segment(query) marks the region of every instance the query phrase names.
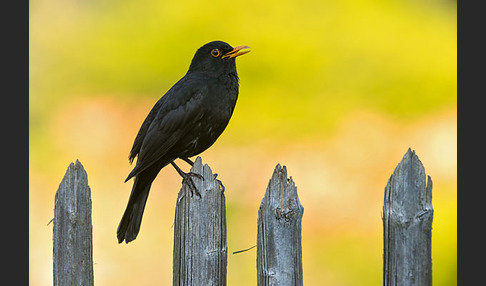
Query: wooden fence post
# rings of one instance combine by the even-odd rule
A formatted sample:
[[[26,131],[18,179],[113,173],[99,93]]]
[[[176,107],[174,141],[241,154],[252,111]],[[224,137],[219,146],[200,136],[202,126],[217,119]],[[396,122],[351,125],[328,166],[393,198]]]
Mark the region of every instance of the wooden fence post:
[[[432,286],[431,240],[431,232],[433,216],[432,197],[432,181],[429,175],[427,182],[424,168],[414,151],[410,147],[390,178],[385,188],[383,212],[384,241],[383,268],[383,286]]]
[[[68,167],[67,171],[59,186],[55,196],[55,203],[53,225],[53,262],[54,286],[68,286],[72,285],[93,286],[92,238],[91,205],[91,193],[87,178],[87,174],[80,162],[77,159],[75,164],[71,163]]]
[[[192,197],[188,184],[184,183],[178,195],[175,213],[174,232],[173,267],[173,285],[226,285],[227,261],[227,242],[225,196],[221,184],[207,164],[203,166],[201,158],[197,157],[191,172],[203,176],[204,180],[193,176],[193,181],[200,193],[201,199],[195,193]]]
[[[285,166],[281,167],[278,163],[269,182],[264,198],[262,200],[258,213],[257,254],[257,285],[261,286],[276,285],[282,286],[289,285],[303,285],[302,255],[301,238],[301,222],[304,210],[299,200],[297,193],[297,189],[291,177],[287,179],[287,170]]]

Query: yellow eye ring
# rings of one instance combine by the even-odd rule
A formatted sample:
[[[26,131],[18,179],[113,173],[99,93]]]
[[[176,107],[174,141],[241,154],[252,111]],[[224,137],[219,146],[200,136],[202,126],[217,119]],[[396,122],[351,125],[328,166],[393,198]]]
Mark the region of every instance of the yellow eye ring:
[[[214,49],[211,51],[211,55],[214,57],[218,57],[220,54],[220,53],[219,49]]]

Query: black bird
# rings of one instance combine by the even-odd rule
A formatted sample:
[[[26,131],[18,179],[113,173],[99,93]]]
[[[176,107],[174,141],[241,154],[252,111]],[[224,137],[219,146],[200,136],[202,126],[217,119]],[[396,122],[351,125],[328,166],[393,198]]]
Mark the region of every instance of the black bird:
[[[190,177],[197,174],[185,173],[173,162],[179,158],[193,166],[193,162],[188,158],[199,154],[211,146],[225,129],[233,113],[239,92],[239,80],[236,69],[235,58],[249,52],[248,46],[242,46],[232,47],[223,41],[214,41],[204,45],[197,50],[186,74],[158,100],[145,119],[135,139],[129,155],[130,164],[137,157],[136,165],[128,176],[125,182],[134,177],[134,182],[127,206],[117,230],[118,243],[132,241],[137,237],[140,227],[144,209],[151,185],[161,169],[170,163],[183,178],[183,183],[186,179],[199,197],[200,195]]]

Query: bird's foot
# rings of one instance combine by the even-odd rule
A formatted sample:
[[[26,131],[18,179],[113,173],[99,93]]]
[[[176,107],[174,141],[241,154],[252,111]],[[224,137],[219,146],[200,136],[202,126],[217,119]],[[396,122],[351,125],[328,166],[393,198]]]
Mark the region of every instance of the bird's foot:
[[[200,199],[201,197],[201,196],[195,185],[193,180],[192,177],[196,177],[200,179],[204,180],[203,176],[199,174],[190,172],[188,173],[183,172],[173,161],[170,161],[170,162],[176,170],[181,177],[183,178],[182,182],[183,186],[186,182],[191,192],[191,198],[195,192]]]
[[[224,193],[225,189],[224,185],[222,184],[221,180],[217,179],[218,174],[216,173],[214,174],[213,175],[215,180],[219,183],[221,191],[222,192]]]
[[[204,178],[202,175],[195,173],[190,172],[188,173],[182,173],[181,176],[183,177],[182,184],[188,183],[187,184],[191,193],[191,198],[194,194],[195,193],[200,199],[201,197],[201,195],[196,186],[193,180],[193,177],[204,180]]]

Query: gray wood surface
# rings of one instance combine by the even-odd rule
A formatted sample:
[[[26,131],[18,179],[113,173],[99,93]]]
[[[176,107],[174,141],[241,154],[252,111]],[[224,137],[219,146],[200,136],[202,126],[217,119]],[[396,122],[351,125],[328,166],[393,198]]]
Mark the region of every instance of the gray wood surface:
[[[383,268],[383,285],[389,286],[397,285],[402,286],[432,286],[431,233],[433,216],[432,197],[432,181],[429,175],[426,183],[426,176],[424,167],[414,151],[409,148],[387,183],[385,190],[383,212],[384,241]]]
[[[301,222],[304,210],[299,200],[297,193],[297,189],[291,177],[287,179],[287,170],[285,166],[281,167],[279,163],[274,170],[258,212],[257,253],[257,285],[261,286],[274,285],[284,286],[289,285],[303,285],[302,255],[301,238]]]
[[[227,241],[225,197],[219,182],[215,178],[208,164],[203,165],[201,158],[197,157],[191,172],[202,175],[204,180],[194,177],[193,181],[201,195],[201,199],[195,193],[192,197],[188,184],[184,183],[179,193],[176,206],[174,228],[173,271],[173,285],[226,285],[227,261]]]
[[[53,262],[54,286],[66,286],[79,285],[88,286],[93,285],[92,239],[91,202],[91,191],[88,185],[87,174],[80,162],[77,159],[75,164],[71,163],[68,167],[67,171],[59,186],[55,196],[55,204],[53,224]]]

